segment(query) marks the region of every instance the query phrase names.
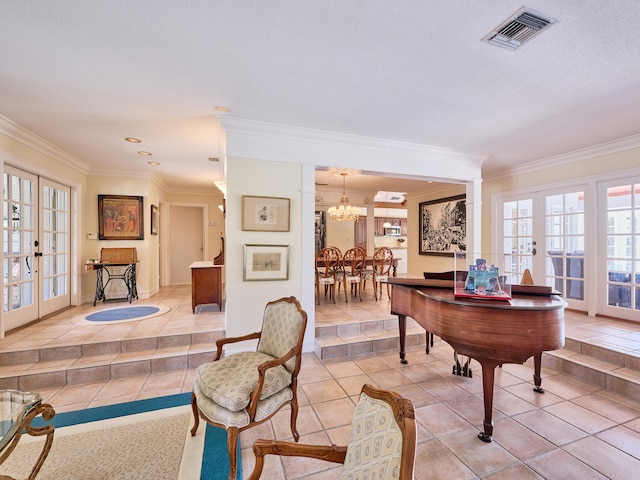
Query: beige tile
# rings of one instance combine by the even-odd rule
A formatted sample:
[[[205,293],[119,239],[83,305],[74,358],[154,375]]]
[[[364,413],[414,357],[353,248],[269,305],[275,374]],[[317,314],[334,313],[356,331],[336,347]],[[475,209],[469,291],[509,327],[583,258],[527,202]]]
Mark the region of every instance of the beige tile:
[[[450,478],[460,480],[469,480],[477,478],[475,474],[455,455],[437,440],[433,440],[420,444],[417,450],[416,455],[414,473],[415,480],[438,480]]]
[[[314,404],[313,407],[322,425],[326,429],[330,429],[351,424],[356,405],[348,398],[342,398],[340,399]]]
[[[563,449],[608,478],[615,479],[635,478],[640,470],[640,460],[631,456],[594,436],[588,437],[567,446]],[[595,456],[594,452],[599,452]]]
[[[312,403],[316,403],[346,397],[347,395],[337,382],[338,381],[332,379],[332,380],[304,384],[301,387],[305,394]]]
[[[441,437],[440,441],[454,454],[471,470],[478,476],[481,477],[493,471],[500,470],[517,463],[518,459],[506,450],[496,442],[485,443],[479,440],[475,429],[467,429],[448,435]]]
[[[534,432],[558,446],[561,446],[587,436],[585,432],[565,421],[541,409],[515,416],[514,419]]]
[[[555,479],[559,480],[572,479],[606,480],[607,478],[565,451],[558,449],[524,462],[545,479]]]
[[[571,402],[564,402],[545,407],[545,411],[568,422],[586,432],[592,434],[612,427],[616,424],[608,419],[581,406]]]

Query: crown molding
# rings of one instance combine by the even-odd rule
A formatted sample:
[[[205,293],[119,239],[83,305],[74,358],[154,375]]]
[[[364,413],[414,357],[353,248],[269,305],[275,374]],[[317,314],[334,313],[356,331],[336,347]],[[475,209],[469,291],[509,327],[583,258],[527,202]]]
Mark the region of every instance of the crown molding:
[[[89,174],[91,169],[88,164],[28,130],[0,114],[0,133],[5,135],[64,164],[84,174]]]
[[[305,143],[342,148],[364,150],[391,153],[395,155],[400,154],[407,157],[432,158],[442,161],[454,160],[469,162],[479,166],[487,159],[489,155],[431,146],[370,137],[366,137],[321,130],[258,121],[226,116],[218,118],[227,134],[231,133],[301,143]],[[234,156],[233,152],[227,151],[227,156]]]
[[[630,136],[568,152],[538,160],[533,161],[507,169],[507,171],[496,175],[484,176],[485,180],[497,180],[502,178],[530,173],[548,168],[555,167],[610,154],[633,149],[640,148],[640,134]]]

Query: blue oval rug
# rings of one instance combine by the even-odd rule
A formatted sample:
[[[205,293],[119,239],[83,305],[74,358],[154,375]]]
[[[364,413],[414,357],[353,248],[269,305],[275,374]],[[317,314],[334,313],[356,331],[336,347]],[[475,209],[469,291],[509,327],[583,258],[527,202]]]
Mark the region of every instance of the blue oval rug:
[[[72,321],[74,324],[97,325],[107,325],[113,323],[142,320],[162,315],[169,311],[169,307],[162,305],[158,306],[150,305],[142,305],[140,306],[131,306],[103,309],[85,315],[77,318]]]
[[[134,306],[128,307],[116,308],[102,311],[86,316],[86,320],[98,322],[110,321],[127,320],[152,315],[158,312],[161,308],[152,306]]]

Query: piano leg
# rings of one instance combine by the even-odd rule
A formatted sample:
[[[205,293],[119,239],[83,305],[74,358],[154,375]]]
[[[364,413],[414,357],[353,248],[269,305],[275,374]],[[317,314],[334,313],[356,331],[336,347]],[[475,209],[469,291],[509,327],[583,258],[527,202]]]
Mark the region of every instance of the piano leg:
[[[405,359],[406,351],[405,353],[406,337],[406,315],[398,315],[399,323],[399,330],[400,352],[400,361],[402,364],[406,364],[409,362]]]
[[[534,373],[533,377],[535,386],[534,386],[533,390],[538,393],[545,393],[544,389],[541,386],[541,361],[542,351],[534,355]]]
[[[488,443],[492,441],[493,424],[492,419],[493,397],[494,389],[494,375],[495,369],[499,362],[490,359],[482,358],[476,358],[482,367],[483,383],[484,411],[483,432],[478,433],[478,438],[484,442]]]

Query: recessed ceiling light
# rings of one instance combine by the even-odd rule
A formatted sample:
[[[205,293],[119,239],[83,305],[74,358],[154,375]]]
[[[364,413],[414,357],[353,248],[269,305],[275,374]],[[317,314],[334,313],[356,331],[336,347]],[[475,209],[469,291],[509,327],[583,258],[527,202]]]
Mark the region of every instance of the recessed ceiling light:
[[[145,151],[141,151],[137,152],[139,155],[146,156],[151,156],[152,154],[151,152]]]
[[[146,162],[150,165],[157,166],[161,164],[158,162],[152,161],[148,161],[150,162]]]
[[[141,143],[141,140],[137,138],[133,137],[127,137],[126,136],[125,141],[132,143]]]
[[[231,108],[222,106],[217,106],[216,105],[215,110],[220,112],[227,113],[231,112]]]

